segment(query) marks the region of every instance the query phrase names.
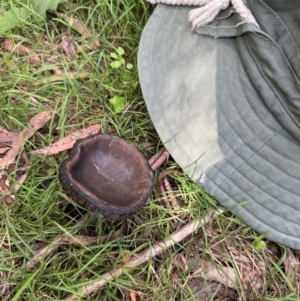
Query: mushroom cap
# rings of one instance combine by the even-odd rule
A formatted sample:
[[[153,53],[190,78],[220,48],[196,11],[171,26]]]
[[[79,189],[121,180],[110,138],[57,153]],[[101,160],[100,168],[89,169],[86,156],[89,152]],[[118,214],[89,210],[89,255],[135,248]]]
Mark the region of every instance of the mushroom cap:
[[[103,216],[108,216],[114,219],[128,217],[136,212],[145,204],[153,189],[154,183],[154,174],[148,162],[140,151],[134,146],[130,144],[123,139],[114,136],[103,134],[97,134],[76,141],[69,157],[62,162],[59,172],[59,179],[64,190],[77,202],[81,204],[85,207],[96,211]]]

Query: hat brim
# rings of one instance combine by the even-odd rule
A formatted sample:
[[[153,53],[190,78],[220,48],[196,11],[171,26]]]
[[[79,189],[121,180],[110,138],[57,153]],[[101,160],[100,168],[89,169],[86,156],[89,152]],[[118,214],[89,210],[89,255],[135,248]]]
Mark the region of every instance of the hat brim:
[[[283,110],[287,117],[275,117],[270,110],[270,103],[279,103],[278,95],[264,75],[250,45],[253,41],[247,35],[231,38],[214,38],[192,32],[188,19],[188,13],[191,8],[183,6],[171,6],[159,4],[146,25],[141,38],[138,55],[138,64],[140,84],[150,117],[162,141],[180,167],[197,183],[202,186],[224,206],[228,208],[247,224],[261,233],[266,233],[268,239],[300,250],[300,162],[299,141],[282,125],[281,118],[290,118],[289,113]],[[257,35],[259,47],[265,43],[266,47],[270,41]],[[264,51],[272,51],[272,46]]]

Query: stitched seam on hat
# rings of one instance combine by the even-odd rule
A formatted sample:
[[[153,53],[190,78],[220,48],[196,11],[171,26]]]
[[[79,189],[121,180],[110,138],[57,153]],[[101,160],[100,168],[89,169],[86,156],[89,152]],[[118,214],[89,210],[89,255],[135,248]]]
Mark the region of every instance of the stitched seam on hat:
[[[242,159],[244,162],[243,164],[250,160],[252,156],[254,156],[260,149],[256,151],[253,149],[248,145],[246,146],[253,152],[252,154],[246,161],[237,154],[230,146],[226,141],[223,136],[220,135],[220,137],[228,146],[234,153],[238,155],[238,157]],[[290,177],[296,179],[294,180],[298,181],[300,180],[293,176],[288,174],[283,170],[277,166],[276,166],[264,158],[259,155],[262,159],[279,170],[284,174]],[[212,149],[215,149],[218,153],[219,151],[210,141],[205,132],[202,128],[198,122],[197,123],[198,125],[206,139],[209,143]],[[265,178],[269,180],[274,184],[283,190],[289,192],[294,195],[298,197],[298,195],[282,187],[276,183],[266,177]],[[228,123],[239,138],[241,138],[234,129],[231,125],[223,111],[220,105],[220,103],[218,100],[218,105],[223,113]],[[234,173],[236,169],[230,162],[224,159],[228,165],[229,165],[235,169],[230,175]],[[273,135],[275,135],[283,129],[281,128],[274,134],[274,130],[270,130],[273,132]],[[236,110],[242,121],[243,119],[239,112],[236,107]],[[189,135],[190,139],[196,143],[194,139],[194,137]],[[224,78],[227,83],[227,76],[225,73],[223,77]],[[248,166],[258,174],[262,175],[250,166]],[[245,122],[245,124],[250,130],[252,133],[252,129]],[[287,158],[281,155],[269,148],[271,150],[282,157]],[[298,165],[300,164],[291,160],[290,161]],[[225,179],[218,185],[222,185],[223,182],[227,180]],[[185,151],[186,155],[191,159],[188,155],[188,151]],[[273,136],[267,141],[268,143],[273,137]],[[212,161],[206,156],[210,163]],[[211,192],[213,193],[218,187],[217,187]],[[182,127],[186,128],[184,123]],[[265,144],[267,144],[262,141],[261,142]],[[228,176],[224,174],[223,174],[226,177]],[[208,113],[206,115],[209,117]],[[204,107],[206,106],[202,104]],[[207,112],[207,108],[205,111]],[[260,147],[262,148],[264,145]],[[232,103],[234,104],[233,100]],[[240,168],[241,166],[237,167]],[[250,181],[249,179],[246,180]],[[253,185],[255,185],[254,182]]]
[[[267,208],[260,203],[259,203],[249,196],[249,194],[244,192],[239,186],[235,184],[231,181],[232,184],[242,192],[246,194],[249,198],[249,200],[253,201],[254,202],[261,207],[277,216],[279,218],[286,222],[299,226],[300,226],[300,223],[295,222],[284,219],[284,218],[268,208]],[[229,194],[221,187],[216,187],[219,189],[237,204],[237,205],[240,204],[240,203],[234,200],[234,195]],[[242,208],[248,212],[257,219],[258,219],[264,224],[270,226],[266,222],[260,219],[251,212],[250,210],[246,209],[246,207],[242,206]],[[216,183],[213,178],[209,177],[207,173],[205,173],[205,176],[211,180],[212,182],[216,184]],[[274,200],[278,201],[281,205],[286,205],[284,204],[283,204],[278,200],[272,196],[271,196]],[[298,209],[292,208],[294,210],[299,211]],[[251,182],[254,186],[256,186],[255,184]],[[278,232],[280,233],[284,233],[285,235],[285,232]],[[290,236],[293,237],[297,237],[295,236]],[[218,168],[215,169],[219,170]],[[211,194],[213,194],[212,191]],[[215,188],[214,191],[216,190]]]
[[[257,150],[255,152],[248,144],[247,147],[253,152],[251,156],[246,160],[242,158],[235,152],[221,135],[220,136],[222,139],[235,154],[245,162],[237,168],[236,168],[228,161],[225,158],[226,163],[235,169],[229,176],[233,174],[237,169],[241,168],[243,164],[244,164],[260,151],[260,149],[264,146],[275,136],[283,129],[281,128],[276,132],[272,134],[274,135]],[[276,186],[283,190],[288,192],[293,195],[299,197],[296,194],[282,187],[276,183],[261,174],[254,169],[250,166],[249,166],[253,171],[260,175],[261,175],[270,181]],[[284,174],[292,178],[293,178],[297,181],[299,181],[300,180],[296,178],[291,175],[288,175],[287,173],[277,166],[276,166],[264,158],[259,155],[262,159],[279,170]],[[197,122],[200,129],[203,134],[206,138],[206,139],[209,143],[212,149],[215,149],[218,153],[219,151],[213,145],[210,141],[205,132],[199,124],[198,122]],[[218,108],[219,106],[228,123],[239,138],[241,138],[234,129],[231,125],[223,111],[220,105],[220,103],[218,100]],[[224,175],[225,179],[223,179],[221,183],[212,191],[212,193],[221,185],[226,181],[228,176],[222,173]],[[254,185],[260,190],[266,192],[264,193],[268,194],[267,192],[261,189],[254,183],[247,179],[249,181]],[[224,78],[227,83],[227,77],[225,73],[223,77]],[[240,117],[241,120],[243,120],[238,110],[236,109],[237,112]],[[286,206],[296,210],[298,209],[296,209],[286,204],[285,203]],[[189,134],[190,139],[195,142],[192,135],[191,137]],[[245,124],[250,130],[252,132],[251,128],[245,123]],[[208,162],[212,162],[207,156],[205,157],[210,161]],[[186,155],[190,158],[188,155],[188,152],[185,151]],[[291,162],[298,164],[296,165],[300,165],[296,162]],[[277,154],[281,156],[281,155],[274,151]],[[185,127],[184,123],[182,127]],[[273,151],[270,147],[269,149]],[[213,167],[217,168],[215,165]],[[233,100],[232,103],[234,103]],[[228,82],[227,85],[228,87]]]
[[[294,39],[286,25],[275,11],[268,6],[265,2],[260,0],[260,1],[275,17],[280,23],[282,23],[288,33],[288,34],[292,41],[296,49],[298,54],[298,58],[300,59],[300,55],[299,48],[298,48],[296,43]]]
[[[264,225],[268,226],[272,230],[277,232],[278,233],[283,234],[289,237],[297,238],[299,241],[299,237],[292,235],[288,234],[285,232],[279,231],[275,229],[270,225],[265,222],[265,220],[260,219],[244,206],[241,205],[241,208],[246,211],[252,216],[256,219],[258,220]],[[258,203],[255,201],[247,194],[243,191],[236,185],[231,181],[232,184],[236,186],[239,190],[243,192],[248,196],[249,196],[249,199],[253,201],[258,205],[262,207],[268,211],[272,213],[285,222],[286,222],[299,226],[300,224],[299,222],[299,224],[289,220],[285,219],[262,205],[263,204]],[[231,199],[235,202],[236,205],[239,205],[240,203],[234,200],[234,195],[232,195],[228,194],[225,190],[220,187],[219,188],[220,190]],[[215,182],[215,181],[205,173],[205,176],[210,179],[214,184]]]
[[[205,26],[211,28],[215,29],[224,28],[224,29],[231,28],[236,28],[243,24],[247,23],[248,24],[246,21],[242,21],[242,22],[235,24],[237,25],[231,26],[217,26],[207,25]],[[244,29],[243,32],[245,31]]]
[[[276,46],[277,48],[281,53],[284,59],[291,70],[292,73],[297,82],[300,84],[300,82],[294,70],[287,59],[285,54],[276,42],[270,36],[269,38],[272,42],[272,46],[274,47]],[[296,49],[297,49],[298,55],[299,57],[299,52],[298,48],[295,44],[295,42],[288,29],[283,21],[277,16],[275,12],[262,1],[260,0],[260,2],[264,4],[266,8],[270,10],[279,21],[283,24],[287,31]],[[257,36],[261,38],[260,34],[259,36],[258,34]]]
[[[284,108],[287,113],[295,123],[300,129],[300,125],[297,121],[293,116],[289,110],[285,105],[282,100],[277,93],[273,88],[269,82],[268,82],[266,77],[262,70],[262,69],[251,48],[248,41],[247,37],[245,35],[245,39],[248,49],[256,63],[256,64],[260,71],[265,81],[276,96],[280,102],[281,106]],[[291,70],[294,75],[294,76],[298,83],[299,83],[297,78],[295,76],[294,72],[291,67],[287,60],[282,51],[279,47],[277,47],[277,45],[274,41],[275,45],[274,44],[271,46],[276,47],[280,51],[284,58]]]
[[[267,208],[260,203],[259,203],[256,201],[246,193],[237,185],[235,184],[231,181],[231,183],[241,191],[247,195],[251,201],[255,202],[255,204],[256,204],[268,211],[274,214],[278,217],[282,219],[283,221],[287,221],[289,223],[299,226],[300,224],[300,223],[294,222],[286,219],[276,213],[268,208]],[[233,200],[237,205],[241,203],[239,202],[234,200],[234,195],[228,194],[225,190],[220,187],[217,188],[222,191],[222,193],[226,194],[229,198]],[[270,225],[266,223],[253,214],[252,212],[247,209],[245,208],[247,207],[242,206],[242,208],[248,212],[253,216],[263,222],[263,224],[268,225],[268,226]],[[207,173],[205,173],[205,176],[211,180],[209,181],[211,181],[216,184],[216,183],[213,178],[209,177]],[[275,198],[271,196],[272,198],[282,204],[280,201]],[[210,194],[214,195],[211,191]],[[255,186],[256,186],[254,183],[252,184]],[[286,233],[284,232],[279,232],[282,233]],[[270,195],[267,193],[266,193],[266,194]]]
[[[198,35],[205,35],[210,36],[216,38],[220,38],[224,37],[227,38],[231,35],[235,35],[235,32],[232,31],[232,32],[224,34],[219,34],[207,32],[197,32]],[[250,31],[252,32],[256,32],[251,29],[252,25],[246,22],[248,26],[249,27],[242,30],[241,31],[239,35],[243,35],[242,34]],[[217,29],[217,27],[209,26],[211,25],[207,25],[204,27],[210,27],[216,29]],[[226,28],[228,27],[223,27]],[[229,26],[228,28],[230,28]]]
[[[274,130],[265,124],[264,124],[260,118],[254,110],[252,106],[252,102],[249,100],[244,91],[243,85],[241,84],[241,80],[239,68],[238,70],[237,65],[236,56],[235,58],[236,66],[236,70],[239,78],[240,80],[239,82],[241,90],[244,96],[248,103],[250,108],[253,113],[257,118],[261,125],[266,128],[273,132],[274,132]],[[274,153],[275,153],[281,157],[295,164],[300,166],[300,163],[284,156],[270,147],[269,146],[269,150],[270,150]],[[287,141],[288,142],[298,146],[296,143],[281,135],[280,137]],[[252,132],[252,129],[248,126],[246,122],[245,123]],[[238,111],[237,108],[236,110]]]
[[[240,168],[246,163],[256,154],[261,157],[264,161],[270,164],[280,171],[284,174],[294,179],[299,182],[299,179],[287,174],[287,173],[277,166],[276,166],[258,154],[259,151],[280,132],[283,128],[282,127],[274,133],[267,141],[263,143],[259,149],[254,151],[249,145],[248,146],[244,140],[244,142],[247,147],[253,152],[252,155],[239,166],[230,174],[227,177],[231,177],[232,174]],[[253,171],[264,177],[269,180],[276,186],[294,195],[295,196],[299,197],[299,196],[292,192],[282,187],[278,184],[274,182],[270,179],[257,172],[255,169],[248,165]],[[240,136],[236,131],[229,121],[221,106],[219,106],[221,111],[227,122],[238,137],[242,140]],[[223,67],[222,70],[224,76],[223,77],[227,85],[231,101],[234,104],[234,103],[232,99],[227,78],[226,70]],[[241,158],[232,148],[221,135],[220,135],[223,140],[228,146],[237,156]],[[260,188],[254,183],[249,179],[245,178],[249,181],[259,189],[259,190],[263,191],[269,195],[267,192]],[[212,191],[212,193],[221,185],[228,179],[226,178]],[[241,120],[243,120],[242,115],[241,117],[240,113],[234,105],[234,106]],[[223,52],[222,50],[222,55],[223,65],[224,67],[224,61]],[[245,125],[252,131],[250,127],[244,122]],[[298,210],[286,204],[285,205],[292,208],[296,210]],[[223,49],[223,47],[220,48]],[[228,162],[227,159],[226,162]],[[230,163],[229,164],[232,166]]]
[[[281,169],[270,162],[268,161],[260,155],[259,154],[262,148],[266,146],[282,129],[282,128],[277,131],[264,143],[255,151],[252,154],[249,158],[248,158],[233,171],[228,175],[225,175],[226,177],[223,181],[216,186],[211,192],[212,194],[225,182],[232,177],[233,174],[240,169],[249,161],[256,155],[257,155],[265,161],[276,168],[277,169],[281,171],[286,175],[292,178],[293,178],[299,182],[299,179],[296,178],[287,174]],[[252,167],[248,165],[249,168],[256,173],[269,181],[279,188],[297,197],[299,197],[300,196],[274,182],[269,178],[265,176],[257,171]],[[275,197],[271,195],[266,191],[258,186],[244,175],[241,172],[240,175],[248,181],[255,186],[261,191],[267,194],[273,198],[278,201]],[[238,153],[233,150],[223,137],[221,137],[222,139],[235,154],[240,158],[241,158]],[[280,203],[288,207],[294,209],[292,210],[300,211],[300,210],[293,207],[285,203]],[[222,109],[221,109],[223,114],[225,117],[229,125],[230,125]],[[228,161],[224,159],[225,161],[231,165]],[[216,166],[215,167],[216,169],[220,171]],[[235,131],[234,132],[240,137]],[[247,145],[247,147],[251,148]],[[233,129],[232,125],[231,128]]]

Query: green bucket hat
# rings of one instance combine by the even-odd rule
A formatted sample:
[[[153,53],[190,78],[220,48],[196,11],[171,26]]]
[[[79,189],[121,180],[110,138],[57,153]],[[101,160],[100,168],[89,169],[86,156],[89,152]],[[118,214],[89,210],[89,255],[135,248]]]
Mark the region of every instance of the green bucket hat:
[[[228,6],[230,0],[202,0],[199,4],[207,4],[201,8],[179,5],[158,4],[145,27],[141,38],[138,55],[138,64],[140,84],[150,117],[161,139],[172,156],[191,179],[203,187],[221,203],[258,232],[266,234],[268,239],[300,250],[300,49],[300,0],[244,0],[248,13],[243,15],[235,5]],[[192,1],[182,1],[178,4],[191,4]],[[193,31],[189,20],[189,15],[193,22]],[[242,1],[232,0],[232,4]],[[227,6],[220,5],[227,1]],[[214,8],[213,14],[209,8]],[[162,2],[176,2],[168,0]]]

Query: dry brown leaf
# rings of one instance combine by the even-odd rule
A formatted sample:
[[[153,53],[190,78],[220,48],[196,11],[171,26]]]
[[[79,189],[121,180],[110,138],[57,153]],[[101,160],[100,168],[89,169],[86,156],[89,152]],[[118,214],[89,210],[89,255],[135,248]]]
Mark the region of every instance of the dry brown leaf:
[[[197,262],[196,266],[191,269],[194,270],[194,276],[198,275],[205,278],[210,281],[215,281],[224,284],[226,287],[235,288],[237,283],[237,276],[235,270],[231,267],[219,267],[209,262],[202,260],[197,260]]]
[[[76,140],[82,138],[95,134],[99,132],[101,128],[101,125],[92,125],[85,129],[80,130],[76,131],[65,137],[54,143],[48,147],[32,151],[31,150],[31,154],[32,154],[52,155],[72,148]]]
[[[212,281],[208,281],[202,278],[196,278],[191,280],[188,284],[190,289],[187,291],[187,295],[190,295],[191,290],[193,294],[193,298],[189,298],[189,300],[201,301],[208,300],[220,300],[218,301],[224,300],[228,301],[239,300],[238,296],[238,292],[234,289],[225,286],[217,282]]]
[[[86,72],[70,72],[66,73],[57,75],[50,76],[41,80],[38,81],[32,84],[34,85],[32,86],[36,86],[53,82],[60,81],[71,80],[69,79],[79,78],[83,79],[89,77],[90,75],[90,73]]]
[[[31,64],[37,64],[41,61],[40,60],[39,56],[35,54],[31,54],[30,56],[29,54],[29,60]]]
[[[0,155],[2,155],[6,153],[10,148],[8,147],[1,147],[0,145]]]
[[[192,277],[203,277],[209,281],[213,281],[221,283],[225,285],[226,287],[235,288],[237,283],[237,275],[235,271],[232,267],[222,267],[207,261],[196,258],[189,257],[187,258],[181,254],[175,255],[175,260],[179,268],[186,272],[189,268],[192,275]]]
[[[73,36],[70,36],[70,37],[63,35],[60,42],[57,46],[58,49],[62,49],[62,50],[70,60],[74,60],[76,54],[76,50],[75,48]]]
[[[27,171],[30,165],[30,163],[25,152],[22,152],[20,159],[15,163],[10,164],[6,169],[7,174],[10,174],[15,180],[13,185],[11,184],[10,179],[6,174],[4,174],[0,175],[0,197],[6,204],[10,204],[13,202],[14,198],[14,193],[17,193],[20,188],[20,187],[25,181],[27,177]]]
[[[2,48],[7,51],[8,51],[22,55],[29,55],[30,53],[30,49],[28,47],[24,46],[21,44],[16,44],[10,39],[5,39],[2,43]]]
[[[30,62],[34,64],[40,62],[40,60],[39,56],[33,53],[31,53],[31,49],[21,44],[16,44],[10,39],[5,39],[2,43],[2,48],[7,51],[8,51],[21,55],[28,55],[29,57]]]
[[[73,17],[71,17],[65,14],[61,13],[57,13],[57,15],[63,19],[72,27],[83,36],[86,38],[90,38],[92,35],[88,29],[86,28],[84,24],[77,19]]]
[[[12,144],[12,142],[16,140],[19,136],[19,133],[17,132],[2,132],[0,129],[0,147],[2,143],[7,145]]]
[[[20,133],[23,135],[21,135],[23,139],[27,139],[31,137],[33,135],[34,131],[36,131],[43,127],[52,117],[53,115],[53,111],[49,110],[50,111],[45,111],[37,114],[31,118],[29,122],[32,127],[24,130]],[[24,131],[24,135],[23,133]]]
[[[32,136],[34,132],[42,127],[46,124],[48,120],[50,120],[53,114],[53,111],[45,111],[35,115],[35,116],[30,119],[29,124],[31,125],[29,125],[19,133],[19,137],[13,141],[11,148],[7,153],[4,158],[0,158],[0,168],[4,169],[12,163],[13,163],[18,154],[19,154],[22,147],[23,142],[27,140]]]
[[[89,39],[89,43],[87,45],[83,45],[82,49],[87,49],[94,50],[100,47],[100,43],[98,40],[94,41],[90,41],[92,40],[92,34],[85,26],[82,22],[75,18],[62,13],[57,13],[57,15],[63,19],[67,22],[68,22],[71,27],[78,32],[84,37],[88,39]]]
[[[11,204],[13,202],[14,198],[14,195],[13,197],[12,192],[9,186],[9,182],[7,181],[7,177],[5,176],[1,176],[0,179],[0,198],[7,204]]]

